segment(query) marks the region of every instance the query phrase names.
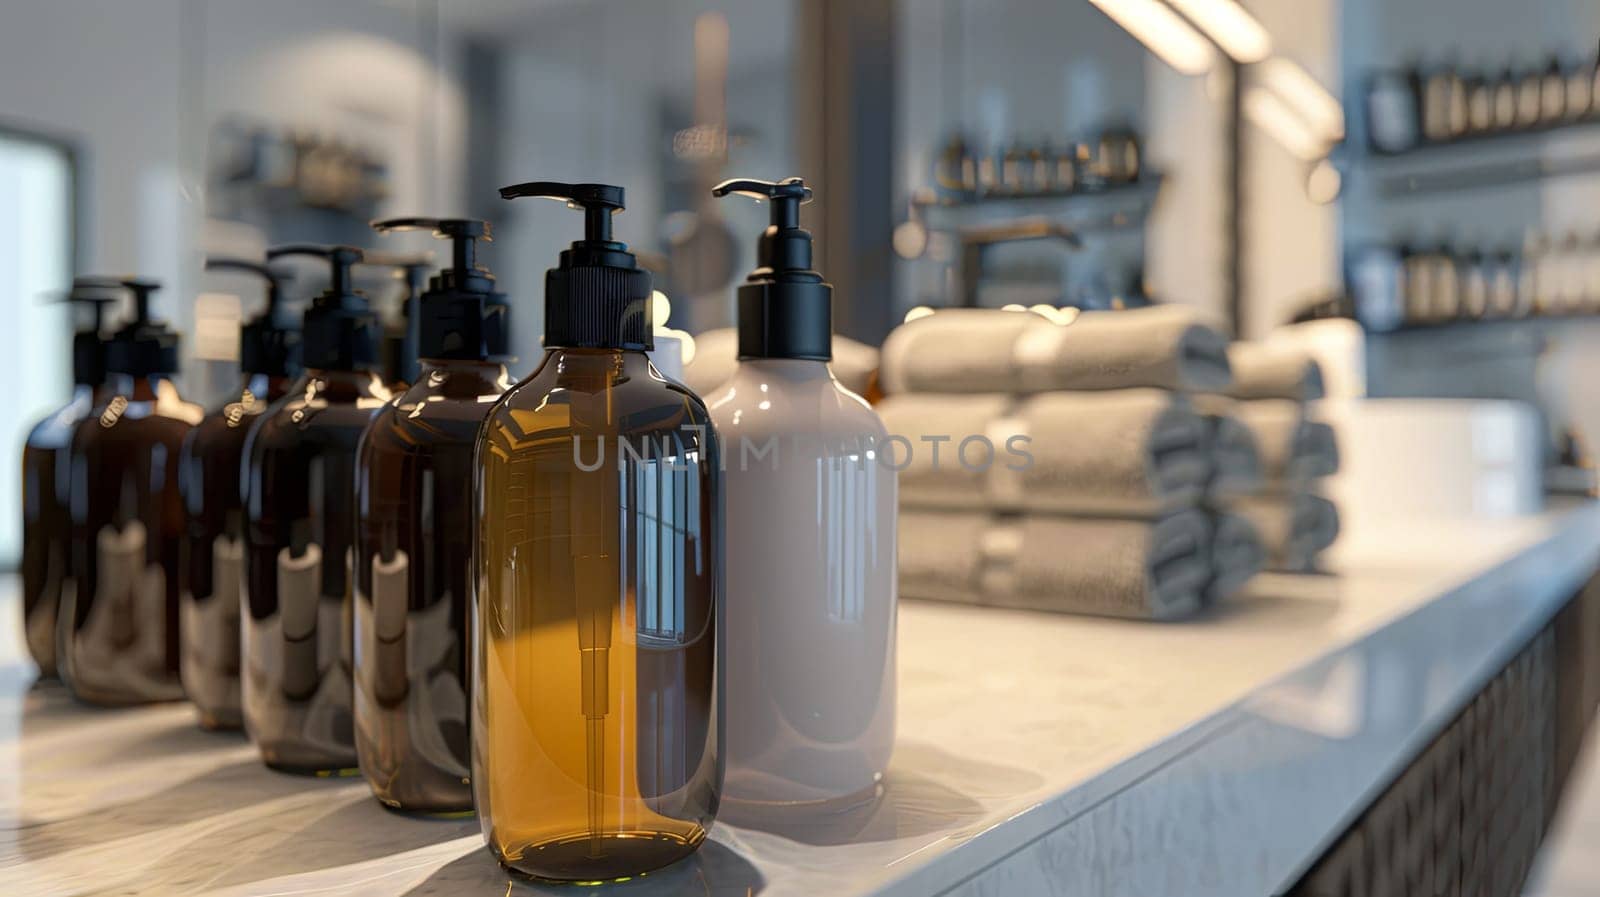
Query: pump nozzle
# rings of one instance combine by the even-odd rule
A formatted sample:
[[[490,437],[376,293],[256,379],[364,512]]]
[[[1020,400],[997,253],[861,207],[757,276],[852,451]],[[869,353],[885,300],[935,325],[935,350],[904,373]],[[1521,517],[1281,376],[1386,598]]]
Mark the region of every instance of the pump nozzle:
[[[119,297],[110,291],[121,291],[120,283],[93,278],[80,278],[75,280],[70,291],[52,301],[82,304],[91,310],[92,323],[76,330],[73,339],[73,360],[74,382],[81,385],[98,386],[105,381],[106,365],[106,347],[101,335],[104,324],[105,306],[119,301]]]
[[[354,290],[350,270],[367,256],[361,249],[348,246],[325,246],[310,244],[293,244],[269,249],[265,257],[270,261],[290,256],[307,256],[327,260],[329,267],[329,284],[327,290],[315,298],[305,314],[302,354],[305,367],[315,370],[365,371],[377,366],[377,323],[368,306],[365,296]]]
[[[134,301],[134,316],[110,338],[107,344],[107,371],[138,377],[176,373],[178,369],[177,356],[178,337],[163,323],[152,319],[150,311],[150,295],[161,287],[158,282],[132,277],[113,278],[95,277],[81,277],[74,280],[74,290],[80,287],[97,288],[120,286],[131,294]]]
[[[475,219],[441,219],[422,217],[406,217],[373,222],[371,226],[380,233],[428,230],[437,238],[452,241],[451,265],[442,270],[434,285],[435,289],[457,288],[465,290],[487,292],[492,288],[492,278],[476,261],[477,241],[493,242],[492,229],[488,222]]]
[[[279,313],[282,306],[281,286],[291,276],[262,262],[232,257],[207,257],[204,266],[205,271],[226,271],[252,274],[263,279],[266,285],[266,305],[257,316],[242,326],[240,332],[240,369],[246,373],[282,377],[291,376],[297,366],[299,335],[296,329],[279,326]]]
[[[349,246],[322,246],[311,244],[291,244],[269,249],[265,255],[268,261],[289,256],[308,256],[326,259],[329,263],[330,282],[327,294],[342,296],[352,294],[351,267],[363,261],[365,255],[362,249]]]
[[[758,266],[738,289],[738,353],[740,358],[779,358],[829,361],[832,355],[831,301],[833,288],[812,268],[813,236],[799,225],[799,206],[811,200],[812,192],[798,176],[775,182],[749,179],[727,180],[713,188],[713,196],[741,195],[771,202],[771,223],[761,234],[758,243]]]
[[[585,229],[585,243],[604,243],[612,241],[611,215],[625,208],[625,192],[622,187],[602,184],[577,184],[537,181],[501,188],[500,194],[503,199],[526,197],[540,197],[565,201],[569,208],[584,210],[586,214]]]
[[[540,197],[565,201],[569,207],[585,211],[585,238],[574,242],[561,254],[559,265],[547,272],[545,346],[647,350],[654,347],[650,314],[651,278],[623,243],[612,240],[612,215],[624,208],[624,188],[602,184],[574,184],[538,181],[501,188],[501,198]]]
[[[493,241],[490,223],[475,219],[441,219],[422,217],[407,217],[372,222],[373,228],[381,233],[429,229],[434,237],[452,242],[451,264],[434,275],[417,301],[417,310],[409,317],[416,355],[422,358],[480,360],[505,359],[508,351],[507,308],[503,295],[496,293],[494,276],[476,261],[477,240]]]

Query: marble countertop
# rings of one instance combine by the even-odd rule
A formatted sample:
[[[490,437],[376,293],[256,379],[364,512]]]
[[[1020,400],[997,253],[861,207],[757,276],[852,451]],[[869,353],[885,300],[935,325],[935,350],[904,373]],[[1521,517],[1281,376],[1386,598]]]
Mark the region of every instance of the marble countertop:
[[[1247,596],[1195,623],[1146,624],[907,601],[900,613],[899,734],[883,800],[862,812],[823,820],[720,820],[697,856],[659,873],[597,891],[642,895],[1271,894],[1292,882],[1398,768],[1540,628],[1594,569],[1600,547],[1600,506],[1587,504],[1528,518],[1399,534],[1381,553],[1343,559],[1338,576],[1260,577]],[[362,779],[308,779],[267,771],[243,736],[202,732],[187,705],[103,711],[75,705],[55,686],[35,685],[15,625],[0,630],[0,894],[17,895],[458,895],[573,892],[512,883],[483,849],[475,819],[427,820],[388,812],[370,797]],[[0,581],[0,620],[16,614],[16,583]]]

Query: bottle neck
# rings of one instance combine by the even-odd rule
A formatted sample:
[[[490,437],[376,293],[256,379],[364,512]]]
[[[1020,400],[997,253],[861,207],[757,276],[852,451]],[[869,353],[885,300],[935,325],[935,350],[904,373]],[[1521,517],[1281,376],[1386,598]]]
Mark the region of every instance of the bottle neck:
[[[553,373],[558,379],[566,381],[613,381],[624,377],[645,375],[652,367],[646,352],[638,349],[549,347],[540,366],[540,373]]]
[[[332,401],[352,401],[364,398],[380,398],[386,401],[392,396],[378,372],[367,370],[356,371],[343,369],[316,369],[308,368],[299,380],[290,388],[290,392],[321,396]]]
[[[834,379],[827,361],[808,359],[778,358],[748,358],[740,361],[740,369],[758,373],[767,378],[799,383]]]
[[[105,389],[107,395],[120,395],[131,401],[153,401],[159,398],[162,385],[170,383],[170,378],[161,374],[138,377],[121,373],[114,373],[109,376]]]
[[[513,384],[507,368],[499,362],[455,359],[421,359],[417,385],[446,396],[478,397],[486,394],[503,392]]]

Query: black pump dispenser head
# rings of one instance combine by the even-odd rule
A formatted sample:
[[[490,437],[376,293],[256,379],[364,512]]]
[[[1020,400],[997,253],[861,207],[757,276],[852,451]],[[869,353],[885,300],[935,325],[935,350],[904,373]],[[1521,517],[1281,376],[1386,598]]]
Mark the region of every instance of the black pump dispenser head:
[[[758,266],[738,289],[738,357],[743,358],[780,358],[828,361],[832,359],[831,286],[812,268],[812,234],[799,226],[799,205],[810,201],[812,192],[799,177],[793,177],[777,182],[743,179],[728,180],[713,188],[713,196],[723,197],[733,193],[771,202],[771,222],[758,240]]]
[[[364,259],[362,250],[347,246],[324,246],[297,244],[270,249],[266,255],[269,261],[288,256],[310,256],[325,259],[329,264],[329,287],[315,298],[305,313],[302,342],[302,358],[304,366],[309,369],[355,371],[375,369],[379,363],[378,341],[380,328],[365,296],[355,291],[352,286],[351,267]]]
[[[531,182],[500,189],[504,199],[531,196],[564,200],[569,207],[585,211],[585,236],[561,253],[559,266],[547,271],[544,341],[547,347],[604,348],[647,350],[654,348],[651,306],[652,283],[650,273],[640,268],[625,244],[612,240],[611,216],[624,208],[624,192],[621,187],[599,184],[572,184],[553,182]]]
[[[106,369],[109,373],[122,374],[138,378],[177,373],[179,336],[163,322],[152,320],[150,313],[150,295],[161,287],[159,283],[130,277],[119,279],[79,278],[74,285],[116,284],[129,291],[134,301],[134,316],[112,335],[106,345]]]
[[[293,376],[299,368],[300,331],[283,324],[281,318],[282,299],[281,286],[287,275],[259,262],[246,259],[223,257],[208,257],[205,262],[205,271],[233,271],[252,274],[262,278],[266,284],[266,305],[260,313],[240,328],[240,368],[244,373],[280,377]]]
[[[419,372],[418,355],[418,340],[419,318],[417,307],[420,296],[426,287],[433,264],[430,254],[405,254],[366,250],[361,265],[390,268],[405,286],[405,294],[401,303],[402,318],[399,325],[384,324],[380,354],[385,380],[409,384],[416,381]]]
[[[508,358],[508,309],[504,294],[495,292],[494,275],[476,262],[477,240],[492,241],[492,229],[486,221],[470,219],[397,218],[372,223],[380,233],[427,229],[437,238],[452,241],[451,263],[429,279],[426,291],[422,291],[412,319],[419,329],[417,355],[422,358],[469,360],[500,360]]]
[[[91,310],[92,323],[76,330],[73,339],[73,372],[75,384],[96,387],[104,383],[106,378],[107,341],[102,335],[106,306],[119,301],[114,292],[122,289],[118,281],[99,278],[79,278],[74,280],[71,290],[58,301],[82,304]]]

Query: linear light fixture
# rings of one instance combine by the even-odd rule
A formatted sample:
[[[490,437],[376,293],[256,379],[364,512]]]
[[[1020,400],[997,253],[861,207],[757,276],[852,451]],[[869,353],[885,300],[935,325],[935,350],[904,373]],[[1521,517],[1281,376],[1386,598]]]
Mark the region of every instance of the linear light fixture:
[[[1265,28],[1235,0],[1167,0],[1167,2],[1215,42],[1234,61],[1247,64],[1265,60],[1271,52],[1271,39]]]
[[[1258,71],[1260,82],[1280,97],[1327,142],[1332,143],[1343,139],[1345,135],[1345,120],[1341,104],[1322,84],[1305,69],[1291,60],[1276,56],[1261,65]]]
[[[1088,0],[1168,65],[1185,75],[1199,75],[1208,72],[1215,64],[1216,54],[1212,44],[1174,11],[1156,0]]]
[[[1246,117],[1294,156],[1310,162],[1320,159],[1325,155],[1327,144],[1310,127],[1279,95],[1259,86],[1252,86],[1244,93],[1243,110]]]

